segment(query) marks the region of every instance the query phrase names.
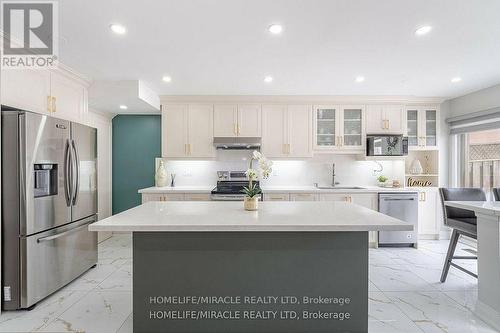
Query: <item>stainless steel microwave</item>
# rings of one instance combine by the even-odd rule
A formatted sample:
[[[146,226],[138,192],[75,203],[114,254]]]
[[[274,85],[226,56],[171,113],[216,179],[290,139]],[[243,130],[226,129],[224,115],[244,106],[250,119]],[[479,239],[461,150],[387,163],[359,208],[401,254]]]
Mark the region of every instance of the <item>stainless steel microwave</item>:
[[[408,138],[401,135],[368,135],[367,138],[366,152],[366,156],[406,156],[408,153]]]

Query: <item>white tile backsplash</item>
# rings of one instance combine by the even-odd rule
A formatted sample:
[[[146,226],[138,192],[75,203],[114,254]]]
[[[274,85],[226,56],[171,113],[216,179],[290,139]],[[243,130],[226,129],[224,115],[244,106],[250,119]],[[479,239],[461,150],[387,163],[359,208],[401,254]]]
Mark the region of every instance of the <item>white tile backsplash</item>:
[[[355,155],[344,155],[322,154],[306,160],[273,160],[273,174],[262,183],[268,186],[306,186],[314,183],[325,184],[331,184],[332,162],[336,164],[336,180],[342,185],[352,185],[365,186],[377,184],[376,177],[381,173],[374,173],[379,167],[374,161],[358,161]],[[218,150],[216,160],[174,160],[164,159],[168,174],[176,173],[176,186],[196,186],[213,185],[217,182],[216,170],[244,170],[248,169],[249,159],[252,151],[238,151]],[[404,181],[404,161],[380,161],[383,168],[382,174],[386,176],[391,180],[398,179],[403,185]],[[160,159],[158,158],[156,164],[157,166]]]

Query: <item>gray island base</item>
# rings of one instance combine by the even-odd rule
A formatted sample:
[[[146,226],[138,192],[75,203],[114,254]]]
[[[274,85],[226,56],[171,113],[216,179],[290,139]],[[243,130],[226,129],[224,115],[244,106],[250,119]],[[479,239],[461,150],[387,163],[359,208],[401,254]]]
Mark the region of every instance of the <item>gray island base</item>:
[[[156,332],[233,332],[308,332],[334,332],[366,333],[368,329],[368,231],[383,230],[411,230],[411,225],[357,205],[343,202],[263,202],[257,212],[244,212],[241,202],[149,202],[93,224],[89,228],[93,231],[129,231],[133,233],[133,324],[135,333]]]
[[[213,232],[206,233],[168,232],[133,232],[133,286],[134,332],[182,332],[197,333],[220,332],[242,333],[253,332],[311,332],[368,332],[368,232]]]

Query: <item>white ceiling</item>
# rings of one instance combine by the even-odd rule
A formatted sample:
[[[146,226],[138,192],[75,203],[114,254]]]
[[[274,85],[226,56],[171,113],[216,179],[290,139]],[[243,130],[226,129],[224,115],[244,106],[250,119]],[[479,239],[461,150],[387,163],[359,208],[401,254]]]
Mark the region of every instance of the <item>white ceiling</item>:
[[[223,95],[244,94],[269,95],[276,94],[299,95],[407,95],[452,97],[500,83],[500,1],[496,0],[323,0],[176,0],[60,0],[61,39],[60,51],[61,61],[95,80],[141,80],[158,93],[167,95],[188,94],[196,95],[211,94]],[[110,32],[109,25],[116,22],[127,26],[127,35],[119,36]],[[433,25],[432,33],[416,38],[413,30],[424,24]],[[272,23],[280,23],[285,28],[280,36],[272,35],[266,29]],[[360,84],[353,81],[357,75],[365,75],[366,81]],[[161,79],[166,73],[172,77],[172,83],[164,83]],[[463,82],[450,84],[450,78],[462,76]],[[265,75],[271,75],[275,78],[271,84],[263,82]]]

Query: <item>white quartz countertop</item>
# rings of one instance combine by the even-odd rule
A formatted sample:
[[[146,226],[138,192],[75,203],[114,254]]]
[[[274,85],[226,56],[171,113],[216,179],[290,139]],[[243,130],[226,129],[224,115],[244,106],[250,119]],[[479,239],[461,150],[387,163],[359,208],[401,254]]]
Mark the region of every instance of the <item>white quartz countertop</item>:
[[[496,201],[495,202],[473,201],[445,201],[445,205],[457,208],[465,209],[474,211],[481,214],[489,215],[493,215],[500,216],[500,202]]]
[[[312,186],[262,186],[262,192],[265,193],[368,193],[391,192],[418,192],[419,188],[410,188],[406,187],[396,188],[392,187],[388,188],[373,186],[360,186],[364,188],[358,189],[335,188],[331,189],[319,189],[311,185]],[[156,187],[152,187],[141,189],[137,192],[142,193],[156,194],[169,193],[209,193],[214,189],[215,185],[209,186],[196,186]]]
[[[172,187],[168,186],[162,187],[151,187],[138,190],[139,193],[161,194],[162,193],[210,193],[216,185],[212,186],[180,186]]]
[[[179,202],[149,202],[89,225],[89,231],[156,232],[215,232],[238,231],[340,231],[367,231],[386,230],[397,231],[412,230],[413,226],[399,220],[355,204],[342,202],[260,202],[258,211],[244,211],[242,202],[195,202],[181,201]]]

